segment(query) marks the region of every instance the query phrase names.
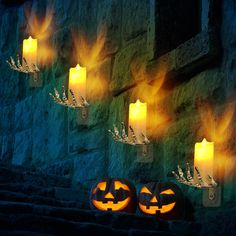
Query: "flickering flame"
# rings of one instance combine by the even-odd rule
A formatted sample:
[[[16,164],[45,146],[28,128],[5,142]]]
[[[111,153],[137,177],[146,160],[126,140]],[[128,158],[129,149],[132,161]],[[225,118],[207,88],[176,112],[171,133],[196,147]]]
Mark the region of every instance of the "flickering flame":
[[[215,152],[214,165],[216,168],[218,173],[217,174],[221,177],[225,176],[226,178],[233,171],[236,166],[235,165],[233,149],[233,143],[235,132],[235,128],[233,125],[233,121],[235,110],[235,106],[231,103],[227,103],[226,108],[222,111],[218,112],[209,104],[203,104],[198,103],[198,110],[200,115],[201,123],[201,127],[199,130],[199,135],[204,136],[208,139],[215,143]]]
[[[131,63],[131,70],[132,76],[135,81],[139,81],[136,87],[132,90],[131,95],[131,99],[134,100],[138,98],[142,101],[146,101],[148,109],[147,118],[147,137],[154,139],[159,137],[164,134],[164,133],[169,126],[171,120],[169,111],[167,109],[168,105],[166,103],[169,93],[162,88],[164,81],[166,70],[167,69],[163,67],[156,70],[152,71],[152,73],[148,73],[144,65],[141,61],[135,60]],[[153,81],[150,85],[150,80],[151,78]]]
[[[75,54],[74,56],[75,60],[79,62],[89,70],[95,68],[97,68],[102,62],[102,57],[101,53],[103,52],[105,44],[106,38],[106,29],[105,27],[101,27],[99,33],[98,31],[97,36],[95,40],[91,41],[89,39],[83,32],[75,33],[74,31],[72,34],[74,45],[75,51],[74,49]]]
[[[223,112],[219,112],[217,113],[210,104],[204,104],[203,106],[198,104],[198,110],[200,115],[201,121],[202,126],[200,130],[200,133],[205,135],[208,139],[213,141],[217,144],[221,144],[229,141],[233,135],[233,131],[232,124],[234,114],[235,106],[231,104],[227,105]]]
[[[72,35],[74,44],[74,48],[73,53],[74,51],[73,59],[77,62],[79,62],[82,66],[87,68],[87,79],[88,83],[87,90],[87,99],[90,101],[97,101],[105,97],[108,93],[108,84],[110,73],[107,73],[107,69],[105,69],[107,61],[102,58],[102,54],[104,53],[104,49],[106,37],[106,29],[103,27],[97,34],[96,40],[91,41],[87,38],[83,32],[76,33],[72,31]]]
[[[202,146],[206,146],[207,142],[208,141],[204,138],[201,144]]]
[[[27,21],[28,25],[27,30],[28,34],[31,35],[38,40],[38,63],[41,67],[47,65],[51,63],[55,54],[55,53],[52,46],[50,42],[50,37],[52,36],[53,32],[53,27],[52,23],[53,17],[53,10],[52,6],[48,6],[46,10],[45,15],[41,20],[40,16],[39,18],[35,12],[28,8],[25,9],[25,14]]]

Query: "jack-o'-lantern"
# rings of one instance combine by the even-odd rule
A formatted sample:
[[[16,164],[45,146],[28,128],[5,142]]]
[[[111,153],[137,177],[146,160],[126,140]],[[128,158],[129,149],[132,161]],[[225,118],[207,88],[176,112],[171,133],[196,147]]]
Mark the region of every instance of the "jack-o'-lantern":
[[[167,220],[171,220],[178,219],[183,217],[184,211],[184,200],[183,195],[179,187],[175,184],[171,182],[151,182],[144,185],[141,189],[139,195],[139,209],[142,213],[147,215],[156,216],[161,219]]]
[[[135,187],[128,181],[124,179],[118,179],[114,178],[116,179],[104,179],[100,181],[93,188],[92,187],[90,199],[91,197],[91,207],[102,211],[119,211],[128,212],[130,213],[135,212],[137,204],[137,200]]]

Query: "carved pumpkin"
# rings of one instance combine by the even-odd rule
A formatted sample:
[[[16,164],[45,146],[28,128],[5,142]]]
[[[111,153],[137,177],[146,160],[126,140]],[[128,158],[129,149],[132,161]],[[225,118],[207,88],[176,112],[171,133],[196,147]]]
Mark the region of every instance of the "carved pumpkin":
[[[179,187],[175,184],[171,182],[151,182],[144,185],[141,189],[139,195],[139,203],[138,203],[141,213],[148,215],[156,216],[161,219],[170,220],[178,219],[182,217],[184,212],[184,200],[183,195]]]
[[[92,188],[91,193],[91,207],[102,211],[122,211],[131,213],[136,211],[137,202],[136,191],[134,187],[131,183],[124,179],[104,179],[97,183],[95,187]]]

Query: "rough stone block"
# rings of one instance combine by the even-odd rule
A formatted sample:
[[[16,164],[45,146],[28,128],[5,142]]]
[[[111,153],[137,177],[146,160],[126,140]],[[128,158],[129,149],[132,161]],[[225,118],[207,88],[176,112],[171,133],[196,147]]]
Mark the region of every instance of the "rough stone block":
[[[31,129],[29,129],[15,134],[14,152],[13,155],[12,164],[17,165],[30,165],[31,160],[32,148],[32,142]]]
[[[69,58],[73,59],[73,43],[72,39],[71,30],[72,26],[70,25],[67,26],[59,30],[53,35],[53,39],[52,39],[54,48],[57,48],[57,55],[55,56],[53,73],[55,78],[57,78],[63,75],[68,72],[70,66],[69,65],[70,61],[67,59]]]
[[[44,126],[48,123],[46,123],[48,120],[49,107],[51,108],[53,104],[52,104],[53,102],[51,98],[48,93],[53,91],[53,88],[48,86],[45,88],[44,88],[32,97],[32,107],[35,108],[32,112],[33,120],[33,126]]]
[[[128,0],[123,2],[123,31],[124,39],[127,40],[131,39],[147,31],[148,19],[148,1],[138,0],[136,1]]]
[[[110,90],[113,91],[120,90],[128,85],[132,84],[134,82],[131,75],[130,66],[134,59],[141,58],[145,58],[146,48],[146,38],[145,36],[141,36],[131,41],[116,54],[113,67],[112,75],[112,79],[110,87]]]
[[[33,114],[32,105],[32,97],[30,96],[19,102],[15,105],[15,129],[18,131],[24,130],[30,128],[32,125]]]
[[[14,112],[14,107],[12,106],[3,106],[5,107],[1,107],[0,110],[1,119],[0,120],[0,128],[2,131],[3,129],[5,133],[9,131],[13,128]]]
[[[200,98],[205,101],[207,100],[211,102],[218,103],[224,98],[225,94],[222,90],[223,76],[220,71],[216,69],[207,70],[200,73],[187,83],[182,86],[180,86],[173,90],[171,102],[171,106],[175,113],[178,119],[182,117],[185,117],[196,112],[197,106],[197,99]]]
[[[67,124],[67,109],[64,107],[58,105],[54,105],[52,110],[49,108],[47,128],[48,134],[48,160],[53,161],[51,160],[56,160],[63,159],[65,156],[67,152],[67,129],[68,131]]]
[[[79,8],[80,10],[80,1],[71,1],[63,0],[61,1],[57,1],[55,5],[55,22],[57,26],[65,25],[72,21],[78,21],[78,15],[79,17],[78,10]]]
[[[89,37],[93,37],[94,36],[94,32],[96,32],[97,26],[97,14],[98,12],[97,7],[100,1],[94,0],[93,2],[85,0],[81,0],[80,3],[79,15],[79,19],[78,21],[80,22],[79,29],[80,30],[84,31]]]
[[[82,129],[92,128],[96,126],[98,126],[102,124],[108,120],[109,105],[108,101],[102,101],[97,102],[92,102],[88,108],[88,117],[87,117],[85,122],[82,122],[81,114],[81,110],[73,109],[69,109],[68,114],[68,122],[69,132],[73,131],[84,130]]]
[[[116,53],[120,45],[120,41],[121,23],[120,25],[122,14],[122,3],[121,1],[117,2],[116,0],[109,1],[105,0],[101,1],[99,1],[98,8],[97,17],[97,21],[98,21],[100,25],[105,25],[106,29],[106,37],[105,48],[104,50],[106,55],[108,55]],[[99,28],[97,33],[99,34]]]
[[[93,129],[84,129],[80,131],[77,131],[77,130],[69,132],[68,143],[69,147],[69,151],[70,153],[74,153],[74,152],[78,153],[90,150],[101,148],[106,148],[107,135],[108,133],[106,129],[106,126],[102,125],[102,126],[91,128]]]
[[[96,126],[105,122],[108,120],[109,108],[109,100],[101,102],[102,101],[94,102],[89,108],[89,113],[88,122],[88,126],[91,127]]]
[[[40,166],[48,162],[47,154],[48,144],[47,128],[45,125],[44,127],[40,126],[34,126],[32,129],[32,138],[33,142],[32,149],[32,164],[36,167]]]
[[[5,162],[10,162],[12,157],[13,149],[13,139],[12,135],[6,135],[1,137],[1,160],[3,160]]]
[[[0,32],[1,36],[2,34],[2,39],[0,43],[0,50],[2,53],[7,52],[12,52],[14,47],[16,43],[15,43],[17,31],[16,29],[17,23],[17,8],[12,8],[7,11],[1,12]],[[11,27],[12,31],[9,30],[9,24]]]
[[[119,178],[125,177],[126,173],[126,170],[124,169],[126,165],[125,166],[126,160],[126,145],[119,143],[115,142],[110,136],[109,141],[109,151],[108,170],[108,175],[111,177],[121,177]]]
[[[193,164],[193,159],[194,145],[198,137],[197,132],[199,128],[199,121],[197,117],[191,117],[179,120],[173,124],[163,138],[163,155],[165,171],[165,176],[171,173],[172,170],[176,170],[178,164],[179,165],[185,168],[186,162]]]
[[[83,154],[77,155],[74,156],[74,171],[73,182],[75,185],[78,184],[83,184],[87,181],[98,180],[96,179],[102,178],[106,176],[106,167],[107,159],[106,152],[107,151],[103,150],[88,152]]]
[[[50,175],[61,176],[68,178],[71,178],[72,174],[73,176],[74,159],[70,158],[69,160],[67,156],[67,159],[61,160],[54,160],[50,163],[49,163],[45,161],[45,164],[41,167],[39,168],[42,172]]]

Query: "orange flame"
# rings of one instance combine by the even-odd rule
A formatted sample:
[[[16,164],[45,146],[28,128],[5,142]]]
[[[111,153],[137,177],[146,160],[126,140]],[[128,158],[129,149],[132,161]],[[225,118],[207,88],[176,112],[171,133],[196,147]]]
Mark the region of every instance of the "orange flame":
[[[52,20],[53,22],[53,8],[52,6],[48,6],[46,10],[44,18],[42,19],[36,15],[37,14],[28,8],[25,9],[25,15],[27,20],[28,26],[27,30],[28,34],[32,36],[34,38],[38,39],[38,64],[42,66],[43,66],[47,65],[51,63],[54,57],[55,53],[52,46],[51,47],[50,40],[49,40],[52,35],[53,31]]]
[[[104,48],[106,39],[106,28],[101,26],[99,31],[98,31],[96,40],[93,42],[89,41],[88,37],[82,32],[80,32],[77,34],[73,32],[72,35],[75,49],[75,53],[74,57],[76,60],[78,62],[84,66],[89,70],[90,70],[99,66],[102,62],[101,58],[101,54]]]
[[[147,129],[148,137],[154,139],[160,137],[166,130],[169,127],[171,119],[169,115],[169,111],[166,110],[167,104],[166,106],[167,98],[169,93],[162,88],[164,82],[166,71],[166,67],[155,69],[151,72],[146,72],[146,66],[139,60],[133,60],[131,64],[131,74],[135,81],[139,81],[136,86],[133,90],[131,94],[131,100],[136,101],[137,99],[148,104],[147,123]],[[150,84],[150,78],[153,81]]]
[[[203,104],[198,102],[198,109],[200,116],[202,126],[199,130],[199,135],[203,135],[205,137],[209,140],[215,142],[215,159],[216,169],[220,178],[229,176],[232,171],[234,171],[235,164],[234,158],[233,143],[233,136],[235,132],[235,128],[233,126],[233,120],[235,113],[235,107],[232,103],[228,103],[223,111],[217,112],[213,108],[210,104]]]
[[[87,84],[88,84],[87,88],[88,100],[91,101],[91,100],[96,101],[102,98],[108,94],[108,84],[110,73],[109,69],[111,65],[109,65],[110,61],[102,59],[102,53],[104,53],[104,49],[106,38],[106,28],[101,26],[99,32],[98,30],[96,41],[92,42],[87,38],[83,32],[78,33],[72,32],[72,36],[75,48],[73,57],[76,61],[76,62],[87,68],[88,73],[87,76]]]

